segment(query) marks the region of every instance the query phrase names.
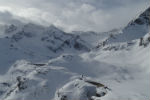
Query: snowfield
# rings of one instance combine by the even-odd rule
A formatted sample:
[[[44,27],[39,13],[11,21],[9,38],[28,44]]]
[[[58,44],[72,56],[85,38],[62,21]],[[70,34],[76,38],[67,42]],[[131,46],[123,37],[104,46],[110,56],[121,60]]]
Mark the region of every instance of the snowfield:
[[[24,25],[16,26],[18,25],[10,25],[0,26],[1,33],[4,33],[0,37],[0,100],[150,100],[150,53],[150,8],[147,9],[135,19],[130,22],[125,28],[102,33],[90,32],[80,32],[76,31],[71,33],[66,33],[59,29],[54,26],[46,27],[29,23]]]

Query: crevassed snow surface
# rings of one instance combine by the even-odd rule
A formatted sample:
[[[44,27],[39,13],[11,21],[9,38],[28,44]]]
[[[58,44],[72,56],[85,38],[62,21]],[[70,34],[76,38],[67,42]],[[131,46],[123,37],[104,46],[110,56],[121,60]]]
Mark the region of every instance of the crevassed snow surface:
[[[18,26],[10,25],[0,28],[2,33],[5,33],[0,38],[0,100],[92,100],[90,99],[97,100],[150,100],[150,56],[149,50],[150,51],[149,14],[150,10],[148,9],[134,20],[129,23],[125,28],[114,31],[99,34],[92,32],[73,32],[74,34],[69,34],[62,31],[54,26],[46,27],[41,26],[33,24],[29,24]]]

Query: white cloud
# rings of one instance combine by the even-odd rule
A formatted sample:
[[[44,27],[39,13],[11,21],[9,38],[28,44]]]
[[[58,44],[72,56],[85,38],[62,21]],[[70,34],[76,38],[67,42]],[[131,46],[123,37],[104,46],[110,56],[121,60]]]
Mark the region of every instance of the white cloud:
[[[6,23],[10,22],[11,23],[20,20],[24,22],[32,22],[44,25],[48,25],[53,24],[57,26],[62,28],[67,31],[78,30],[89,31],[87,30],[102,31],[106,31],[114,28],[121,27],[128,23],[128,21],[132,19],[133,17],[148,6],[149,0],[0,0],[0,12],[6,12],[4,13],[0,13],[5,15],[0,17],[0,21],[2,22],[6,21]],[[5,17],[7,11],[7,14],[9,11],[9,17],[3,18],[1,17]]]

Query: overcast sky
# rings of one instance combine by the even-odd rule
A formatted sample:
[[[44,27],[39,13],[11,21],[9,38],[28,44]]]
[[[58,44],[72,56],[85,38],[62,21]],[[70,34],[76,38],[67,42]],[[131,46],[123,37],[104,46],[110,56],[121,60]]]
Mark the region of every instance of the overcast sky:
[[[48,25],[52,24],[65,30],[66,31],[75,31],[73,30],[80,31],[88,31],[90,30],[99,32],[111,30],[111,29],[125,26],[129,21],[135,17],[142,11],[147,8],[150,4],[150,0],[0,0],[0,23],[19,23],[20,21],[25,22],[32,22],[44,25]]]

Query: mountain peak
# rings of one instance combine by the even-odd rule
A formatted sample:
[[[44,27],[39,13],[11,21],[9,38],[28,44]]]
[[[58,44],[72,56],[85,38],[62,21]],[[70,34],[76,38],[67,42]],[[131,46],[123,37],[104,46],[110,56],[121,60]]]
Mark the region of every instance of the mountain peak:
[[[130,22],[129,25],[133,25],[137,24],[138,25],[142,25],[147,24],[145,25],[150,25],[150,7],[148,8],[142,13],[138,16],[139,17],[135,19]]]
[[[11,33],[17,30],[17,26],[16,26],[13,24],[6,26],[5,29],[5,33]]]
[[[54,25],[49,25],[51,26],[47,27],[47,31],[51,33],[56,33],[54,34],[59,33],[64,33],[62,30],[58,28]]]

